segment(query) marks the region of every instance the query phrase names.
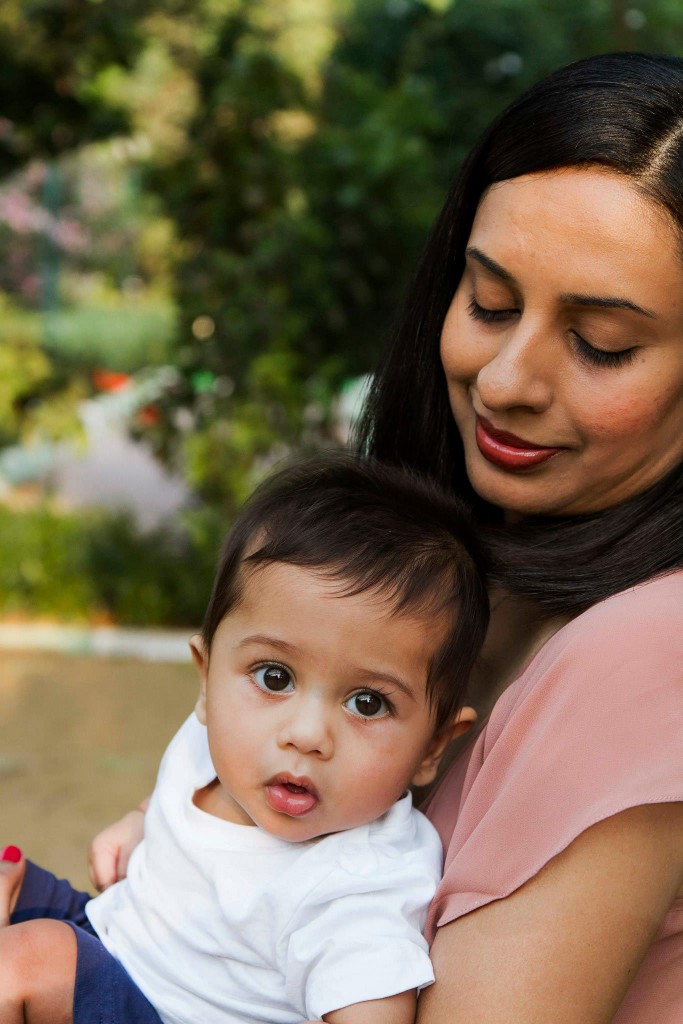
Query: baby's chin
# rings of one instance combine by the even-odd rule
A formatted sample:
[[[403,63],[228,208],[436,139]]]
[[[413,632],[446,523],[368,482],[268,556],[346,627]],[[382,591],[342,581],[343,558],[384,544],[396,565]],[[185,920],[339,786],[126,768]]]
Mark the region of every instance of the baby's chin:
[[[293,820],[289,819],[279,823],[262,824],[257,822],[268,833],[284,841],[296,844],[315,841],[336,833],[348,830],[354,826],[347,827],[343,825],[336,827],[334,825],[306,823],[300,820]]]
[[[335,820],[319,816],[316,822],[313,811],[310,816],[300,816],[296,817],[283,814],[276,815],[272,814],[265,815],[259,820],[254,819],[254,824],[275,837],[287,842],[300,843],[316,841],[337,833],[346,832],[369,823],[382,815],[374,815],[363,818],[356,818],[352,820]]]

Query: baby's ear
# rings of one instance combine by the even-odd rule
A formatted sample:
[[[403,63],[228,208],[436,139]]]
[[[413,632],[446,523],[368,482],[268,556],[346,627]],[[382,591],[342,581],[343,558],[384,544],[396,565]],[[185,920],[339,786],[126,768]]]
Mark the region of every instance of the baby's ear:
[[[195,707],[195,712],[199,721],[206,726],[206,692],[208,672],[208,654],[203,640],[200,634],[195,634],[190,639],[189,644],[193,660],[198,672],[200,687],[200,692]]]
[[[446,723],[434,736],[424,757],[417,769],[412,779],[412,785],[421,787],[431,784],[436,776],[442,756],[451,741],[469,731],[477,720],[477,713],[472,707],[464,706],[451,721]]]

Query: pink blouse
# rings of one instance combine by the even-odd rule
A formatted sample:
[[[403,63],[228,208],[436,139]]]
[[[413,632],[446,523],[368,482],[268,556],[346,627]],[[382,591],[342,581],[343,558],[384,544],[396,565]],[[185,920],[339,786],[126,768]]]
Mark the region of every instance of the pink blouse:
[[[439,832],[446,852],[444,875],[431,907],[427,925],[430,942],[440,926],[515,891],[590,826],[631,806],[683,800],[683,574],[682,570],[613,596],[588,610],[557,632],[502,695],[475,741],[461,754],[424,808]],[[612,1024],[683,1024],[683,899],[672,905]]]

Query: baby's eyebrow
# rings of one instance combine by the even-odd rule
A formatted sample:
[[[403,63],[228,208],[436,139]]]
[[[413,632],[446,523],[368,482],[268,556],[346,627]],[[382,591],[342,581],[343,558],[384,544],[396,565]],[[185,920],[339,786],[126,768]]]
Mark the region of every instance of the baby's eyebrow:
[[[297,647],[277,637],[266,634],[253,634],[242,638],[237,645],[237,649],[241,649],[248,646],[255,645],[264,645],[276,648],[289,655],[297,653],[298,649]]]
[[[398,677],[390,673],[365,669],[359,669],[357,674],[370,683],[382,681],[396,687],[398,689],[414,702],[418,703],[418,697],[413,688],[407,683]]]

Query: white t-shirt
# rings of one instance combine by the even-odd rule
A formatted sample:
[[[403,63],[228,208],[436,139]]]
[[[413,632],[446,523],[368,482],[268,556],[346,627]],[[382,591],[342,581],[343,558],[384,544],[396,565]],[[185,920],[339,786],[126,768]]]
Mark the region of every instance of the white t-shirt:
[[[430,985],[435,980],[422,933],[428,906],[442,873],[442,846],[435,830],[406,795],[378,820],[364,826],[301,843],[286,842],[256,827],[228,823],[195,807],[192,795],[215,778],[205,730],[194,714],[183,725],[165,753],[145,823],[145,838],[131,856],[127,877],[87,904],[86,912],[97,933],[168,1024],[294,1024],[352,1004]]]

